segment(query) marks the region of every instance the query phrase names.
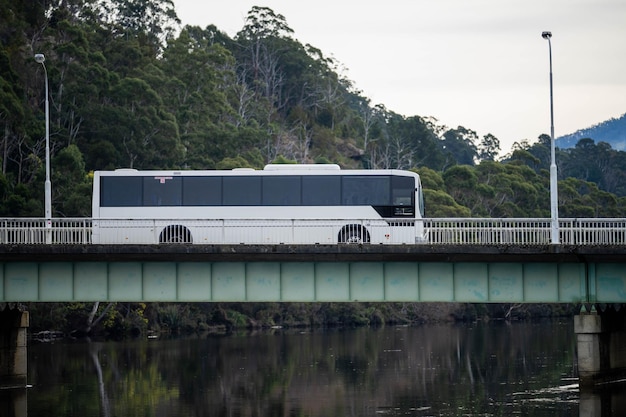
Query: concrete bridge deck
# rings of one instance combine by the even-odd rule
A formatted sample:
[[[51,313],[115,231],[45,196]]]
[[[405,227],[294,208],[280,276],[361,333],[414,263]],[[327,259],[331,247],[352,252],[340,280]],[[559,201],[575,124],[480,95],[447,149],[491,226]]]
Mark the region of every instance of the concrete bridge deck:
[[[66,245],[5,245],[0,245],[0,262],[36,261],[40,262],[61,261],[155,261],[186,262],[207,261],[214,262],[243,261],[247,262],[280,261],[302,262],[306,261],[385,262],[544,262],[591,263],[595,262],[624,263],[626,269],[626,246],[622,245],[524,245],[470,245],[466,244],[432,245],[425,244],[413,245],[357,245],[353,244],[325,245],[280,244],[274,245],[194,245],[168,244],[152,245],[114,244],[108,245],[82,244]]]

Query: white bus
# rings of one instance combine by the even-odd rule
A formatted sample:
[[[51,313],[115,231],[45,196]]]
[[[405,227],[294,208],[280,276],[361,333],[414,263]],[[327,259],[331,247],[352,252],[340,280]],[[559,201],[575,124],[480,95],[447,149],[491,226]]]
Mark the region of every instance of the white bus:
[[[94,172],[92,209],[93,227],[92,242],[98,244],[118,244],[122,243],[145,244],[170,243],[219,244],[332,244],[341,243],[410,244],[422,241],[423,196],[419,177],[415,172],[396,170],[342,170],[335,164],[303,164],[299,165],[268,165],[262,170],[247,169],[187,171],[141,171],[129,169]]]

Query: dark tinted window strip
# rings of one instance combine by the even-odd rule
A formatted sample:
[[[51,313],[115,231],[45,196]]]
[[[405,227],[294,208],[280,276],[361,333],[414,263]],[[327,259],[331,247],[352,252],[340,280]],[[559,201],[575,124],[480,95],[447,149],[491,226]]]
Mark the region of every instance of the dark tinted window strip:
[[[196,177],[159,178],[155,177],[101,177],[100,202],[102,207],[165,206],[251,206],[255,205],[276,206],[306,205],[315,206],[344,205],[359,205],[388,206],[393,204],[392,198],[400,193],[410,196],[410,205],[414,205],[414,182],[412,178],[389,176],[314,176]]]

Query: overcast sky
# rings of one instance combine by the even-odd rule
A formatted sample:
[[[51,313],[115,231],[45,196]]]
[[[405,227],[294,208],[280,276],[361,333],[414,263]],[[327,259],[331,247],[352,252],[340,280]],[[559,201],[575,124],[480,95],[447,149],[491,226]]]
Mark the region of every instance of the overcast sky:
[[[309,2],[287,0],[173,0],[181,23],[205,27],[211,23],[232,37],[243,27],[247,12],[255,5],[271,8],[275,13],[283,15],[299,42],[317,47],[327,56],[332,56],[346,68],[344,75],[375,104],[384,104],[387,109],[406,116],[434,117],[443,125],[454,128],[460,126],[476,131],[480,137],[490,133],[499,138],[503,154],[509,152],[512,144],[526,139],[533,143],[541,133],[550,133],[549,47],[541,32],[552,31],[555,137],[564,135],[626,113],[626,0],[616,0],[320,0]]]

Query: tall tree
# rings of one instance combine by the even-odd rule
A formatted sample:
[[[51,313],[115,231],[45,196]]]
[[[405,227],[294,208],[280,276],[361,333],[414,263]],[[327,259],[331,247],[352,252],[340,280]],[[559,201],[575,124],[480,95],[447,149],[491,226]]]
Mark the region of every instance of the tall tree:
[[[92,185],[85,170],[85,165],[82,154],[76,145],[70,145],[60,150],[52,162],[56,168],[52,180],[54,185],[53,192],[53,196],[54,212],[56,216],[67,217],[87,217],[91,216],[91,199],[90,197]]]
[[[476,143],[478,138],[476,132],[459,125],[456,129],[451,129],[445,132],[443,136],[443,146],[446,153],[450,154],[458,164],[474,165],[478,155]]]
[[[108,23],[120,28],[121,33],[129,32],[136,35],[141,39],[145,39],[147,44],[153,49],[155,54],[160,53],[168,39],[172,38],[177,28],[180,24],[180,21],[176,14],[173,0],[109,0],[102,3],[105,8],[109,5],[112,7],[108,10]]]
[[[279,56],[280,51],[277,44],[277,40],[290,37],[293,31],[287,24],[283,15],[275,13],[271,8],[255,6],[248,12],[243,29],[238,33],[236,38],[243,47],[245,54],[242,61],[249,69],[247,73],[251,76],[251,84],[255,86],[256,91],[267,99],[275,102],[280,101],[278,96],[283,80],[283,74],[280,67]]]
[[[181,161],[184,156],[184,148],[180,142],[175,117],[165,109],[162,99],[144,80],[129,77],[121,79],[110,91],[110,105],[102,108],[103,120],[108,122],[108,126],[103,128],[103,136],[108,138],[118,150],[122,158],[120,166],[143,169],[154,169],[180,166]]]
[[[236,101],[236,85],[235,62],[232,54],[219,43],[213,43],[214,31],[188,27],[183,29],[177,39],[170,41],[158,66],[171,77],[164,83],[154,83],[153,86],[160,94],[168,111],[175,115],[180,132],[182,142],[187,149],[184,165],[193,168],[209,168],[216,162],[228,156],[234,156],[248,145],[242,140],[237,140],[236,127],[242,125],[236,110],[231,106],[230,101]]]
[[[490,133],[485,135],[484,135],[477,147],[478,155],[477,155],[479,160],[488,161],[494,161],[498,155],[500,151],[500,143],[498,139]]]
[[[28,108],[23,105],[21,98],[24,93],[20,87],[18,76],[12,68],[8,54],[3,45],[0,45],[0,136],[0,144],[2,164],[1,174],[7,174],[7,164],[9,156],[18,141],[16,139],[16,131],[21,131]]]

